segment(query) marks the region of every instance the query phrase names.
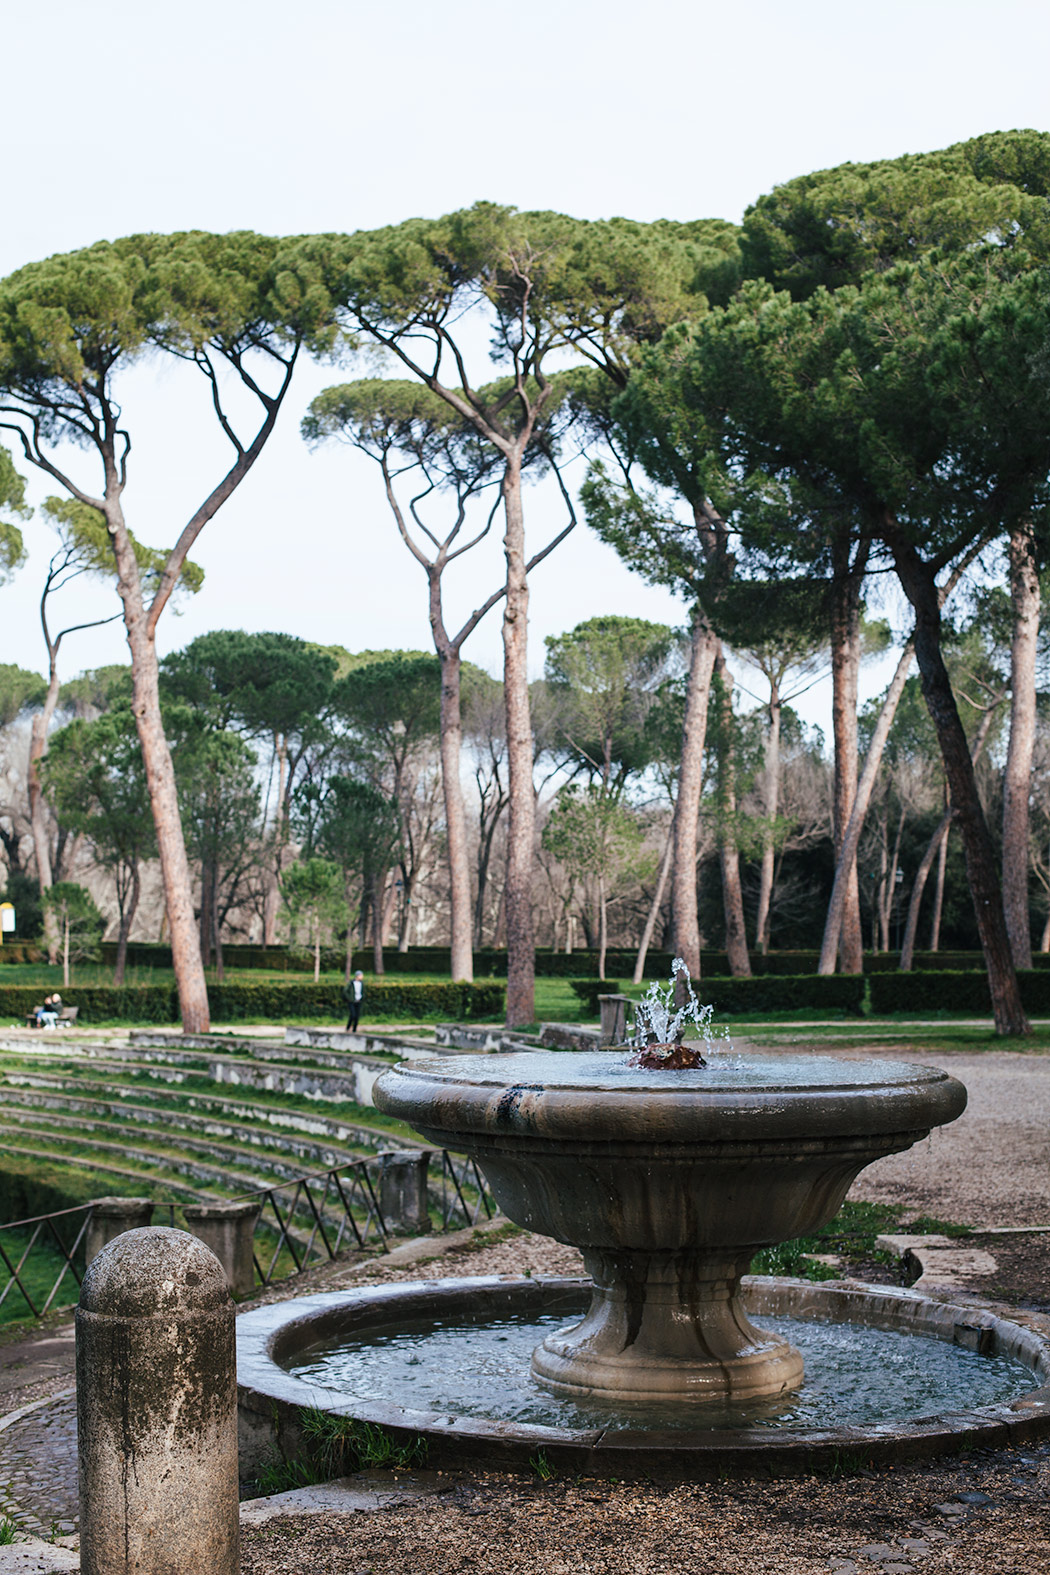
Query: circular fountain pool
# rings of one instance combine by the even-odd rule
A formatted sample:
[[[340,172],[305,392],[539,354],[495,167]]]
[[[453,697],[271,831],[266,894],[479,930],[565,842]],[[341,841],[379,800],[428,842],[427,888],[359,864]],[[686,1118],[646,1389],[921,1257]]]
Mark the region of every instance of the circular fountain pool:
[[[805,1469],[850,1457],[873,1459],[942,1452],[969,1440],[998,1445],[1050,1429],[1050,1336],[987,1311],[937,1302],[911,1290],[756,1278],[743,1281],[743,1302],[771,1331],[804,1352],[808,1377],[799,1391],[773,1399],[652,1406],[558,1395],[530,1375],[527,1355],[540,1338],[582,1317],[590,1288],[586,1280],[450,1280],[413,1283],[317,1296],[254,1311],[238,1320],[242,1419],[258,1427],[277,1410],[286,1442],[301,1409],[316,1408],[426,1439],[430,1464],[528,1464],[541,1448],[554,1466],[618,1474],[666,1469],[699,1479],[730,1468]]]

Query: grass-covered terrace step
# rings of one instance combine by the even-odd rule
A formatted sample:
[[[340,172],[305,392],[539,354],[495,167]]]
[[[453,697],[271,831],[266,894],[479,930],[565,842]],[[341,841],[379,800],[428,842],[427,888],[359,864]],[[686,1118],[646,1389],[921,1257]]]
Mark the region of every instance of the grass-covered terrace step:
[[[180,1116],[199,1112],[201,1121],[235,1123],[261,1132],[301,1134],[359,1148],[374,1149],[396,1145],[422,1146],[421,1141],[408,1131],[391,1130],[396,1125],[369,1107],[352,1106],[352,1117],[322,1114],[312,1101],[309,1109],[300,1109],[252,1091],[235,1097],[186,1091],[185,1086],[155,1088],[138,1078],[121,1081],[53,1071],[0,1069],[0,1095],[26,1103],[47,1103],[28,1098],[29,1094],[81,1097],[91,1103],[111,1105],[114,1117],[119,1110],[154,1110]],[[47,1108],[65,1108],[58,1103]]]
[[[0,1087],[0,1116],[21,1120],[20,1111],[37,1125],[50,1124],[88,1133],[130,1134],[168,1147],[178,1137],[178,1147],[207,1155],[229,1154],[242,1159],[250,1154],[253,1164],[269,1165],[269,1153],[294,1162],[300,1169],[332,1168],[365,1157],[365,1150],[280,1132],[272,1129],[147,1106],[140,1106]]]

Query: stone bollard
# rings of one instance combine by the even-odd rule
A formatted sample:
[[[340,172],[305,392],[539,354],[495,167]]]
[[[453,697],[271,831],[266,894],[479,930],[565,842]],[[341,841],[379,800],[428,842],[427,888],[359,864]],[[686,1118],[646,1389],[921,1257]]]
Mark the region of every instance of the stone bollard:
[[[431,1228],[428,1203],[428,1169],[432,1152],[428,1150],[389,1151],[380,1155],[379,1198],[380,1210],[387,1230],[415,1235],[428,1233]]]
[[[149,1225],[154,1206],[151,1200],[139,1198],[104,1197],[94,1201],[87,1228],[85,1247],[86,1264],[90,1265],[99,1252],[111,1241],[124,1232]]]
[[[76,1320],[76,1343],[81,1575],[237,1575],[239,1564],[237,1405],[234,1312],[226,1277],[216,1257],[190,1234],[164,1227],[127,1231],[102,1250],[84,1277]]]
[[[212,1251],[222,1264],[234,1296],[241,1298],[251,1295],[254,1288],[254,1264],[253,1245],[255,1228],[261,1211],[261,1204],[249,1201],[186,1206],[183,1211],[189,1231]]]

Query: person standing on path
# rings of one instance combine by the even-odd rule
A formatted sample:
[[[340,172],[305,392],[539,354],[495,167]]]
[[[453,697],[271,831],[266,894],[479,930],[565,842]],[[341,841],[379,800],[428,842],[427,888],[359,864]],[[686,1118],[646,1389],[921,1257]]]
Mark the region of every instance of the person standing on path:
[[[360,1014],[365,992],[363,973],[359,970],[352,979],[345,984],[343,994],[348,1006],[349,1015],[346,1027],[348,1031],[357,1032]]]

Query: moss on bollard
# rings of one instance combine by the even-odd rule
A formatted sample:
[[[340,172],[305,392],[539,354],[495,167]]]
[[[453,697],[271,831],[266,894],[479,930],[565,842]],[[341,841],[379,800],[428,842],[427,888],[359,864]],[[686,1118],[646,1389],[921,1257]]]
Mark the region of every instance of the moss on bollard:
[[[239,1568],[236,1368],[233,1308],[226,1276],[216,1257],[192,1235],[167,1228],[144,1228],[123,1233],[101,1251],[85,1275],[76,1320],[76,1338],[82,1575],[235,1575]]]

